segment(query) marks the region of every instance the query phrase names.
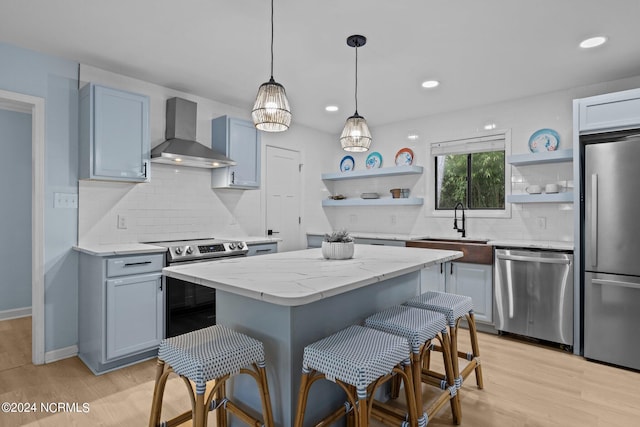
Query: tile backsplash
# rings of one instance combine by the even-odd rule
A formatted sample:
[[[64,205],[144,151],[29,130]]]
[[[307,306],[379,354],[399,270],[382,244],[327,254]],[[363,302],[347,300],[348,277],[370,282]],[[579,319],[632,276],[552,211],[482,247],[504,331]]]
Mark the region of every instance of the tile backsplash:
[[[139,184],[99,181],[79,181],[79,217],[78,244],[98,244],[127,243],[196,238],[226,235],[257,235],[261,229],[260,212],[260,195],[260,191],[212,190],[210,170],[157,164],[152,164],[150,182]]]

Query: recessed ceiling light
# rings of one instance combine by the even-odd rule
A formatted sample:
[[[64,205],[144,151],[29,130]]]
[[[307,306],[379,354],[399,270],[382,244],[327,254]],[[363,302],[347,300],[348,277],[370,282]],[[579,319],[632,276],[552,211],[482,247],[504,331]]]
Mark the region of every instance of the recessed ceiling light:
[[[433,88],[437,87],[440,83],[439,81],[435,80],[433,80],[423,81],[422,86],[424,88]]]
[[[580,47],[585,49],[599,46],[603,44],[607,41],[607,38],[603,36],[596,36],[598,37],[594,37],[583,40],[579,45]]]
[[[335,112],[339,110],[339,107],[334,105],[329,105],[325,107],[325,110],[328,112]]]

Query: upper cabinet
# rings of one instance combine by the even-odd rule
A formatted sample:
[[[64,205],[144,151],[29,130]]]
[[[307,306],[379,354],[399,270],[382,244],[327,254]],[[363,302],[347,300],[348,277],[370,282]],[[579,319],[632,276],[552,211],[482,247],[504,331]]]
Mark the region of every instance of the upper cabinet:
[[[632,90],[624,91],[590,97],[582,99],[574,100],[574,115],[577,110],[578,116],[579,132],[596,131],[601,131],[605,130],[612,131],[636,127],[640,124],[640,89],[634,89]]]
[[[79,113],[80,147],[80,179],[111,180],[117,181],[144,182],[149,180],[150,143],[149,132],[149,97],[142,95],[88,83],[80,91]]]
[[[212,169],[212,188],[251,189],[258,189],[260,185],[260,171],[261,157],[260,134],[251,121],[224,116],[212,119],[212,148],[221,152],[236,162],[236,166]]]

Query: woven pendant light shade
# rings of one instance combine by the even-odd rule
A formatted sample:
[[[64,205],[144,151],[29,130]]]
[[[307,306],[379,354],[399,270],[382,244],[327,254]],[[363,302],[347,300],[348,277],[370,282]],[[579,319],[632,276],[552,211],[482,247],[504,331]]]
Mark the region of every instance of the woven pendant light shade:
[[[345,126],[340,137],[340,140],[343,150],[351,152],[361,152],[368,151],[371,143],[371,134],[365,119],[357,113],[347,119]]]
[[[271,78],[269,82],[263,83],[259,88],[252,112],[252,117],[256,128],[263,131],[272,132],[278,132],[285,131],[290,127],[292,115],[284,87]]]

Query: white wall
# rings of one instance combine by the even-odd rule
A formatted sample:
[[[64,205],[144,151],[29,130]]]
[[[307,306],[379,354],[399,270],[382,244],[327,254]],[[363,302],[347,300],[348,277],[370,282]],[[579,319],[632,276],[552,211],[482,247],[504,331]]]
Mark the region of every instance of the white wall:
[[[150,183],[135,184],[101,181],[79,181],[79,226],[78,241],[79,245],[142,242],[146,241],[228,236],[261,236],[265,234],[265,205],[264,184],[260,190],[211,190],[210,170],[151,163]],[[249,120],[250,105],[242,109],[92,67],[81,65],[81,86],[89,81],[150,96],[150,135],[152,148],[164,140],[166,99],[176,96],[191,100],[198,104],[197,141],[211,146],[211,119],[224,114]],[[313,163],[320,156],[329,138],[325,133],[297,125],[292,126],[286,133],[262,134],[263,183],[265,175],[265,148],[269,145],[301,151],[302,162],[311,167],[303,169],[302,195],[309,188],[317,187],[319,172]],[[318,209],[307,210],[304,200],[301,204],[303,220],[308,213],[316,221],[323,222],[314,214]],[[126,216],[127,229],[117,229],[117,215]],[[302,237],[299,244],[302,249],[306,243]]]
[[[381,127],[372,126],[373,143],[371,151],[378,151],[383,157],[383,167],[393,166],[396,152],[406,146],[415,151],[415,164],[424,166],[425,172],[421,178],[408,177],[344,181],[316,193],[318,207],[321,200],[334,192],[357,198],[361,192],[376,191],[387,197],[389,188],[410,187],[413,196],[426,198],[424,207],[387,207],[323,208],[331,229],[346,228],[351,231],[412,234],[422,234],[437,237],[452,237],[459,236],[452,227],[452,214],[439,216],[433,212],[433,188],[429,184],[434,172],[428,149],[429,143],[476,136],[484,134],[483,125],[489,121],[496,123],[497,129],[510,130],[512,143],[511,154],[527,153],[530,134],[541,128],[554,128],[561,136],[559,149],[572,148],[572,99],[640,87],[640,77],[622,80],[550,93],[472,109],[429,116]],[[509,218],[469,218],[467,224],[468,236],[496,239],[524,239],[573,241],[573,203],[538,203],[534,204],[512,204]],[[514,194],[523,193],[528,183],[541,184],[556,182],[572,185],[572,163],[561,164],[512,167],[511,190]],[[324,162],[329,166],[321,172],[335,172],[339,170],[339,162],[346,153],[340,150],[336,136],[330,159]],[[309,232],[327,232],[327,224],[319,221],[309,225]],[[358,169],[364,169],[367,153],[353,155]],[[408,141],[407,136],[410,130],[417,130],[421,136],[418,141]],[[546,225],[543,229],[538,224],[538,218],[544,218]]]

